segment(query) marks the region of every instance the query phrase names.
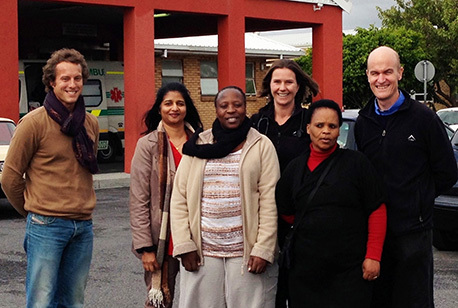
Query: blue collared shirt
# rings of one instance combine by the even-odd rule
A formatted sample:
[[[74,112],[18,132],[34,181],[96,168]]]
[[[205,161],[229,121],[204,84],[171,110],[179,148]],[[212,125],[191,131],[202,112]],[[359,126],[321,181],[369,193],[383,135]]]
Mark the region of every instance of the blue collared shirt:
[[[387,110],[383,111],[380,110],[377,99],[375,99],[375,110],[376,114],[383,116],[386,116],[394,114],[400,107],[404,101],[405,99],[405,97],[401,91],[399,91],[400,95],[396,102]]]

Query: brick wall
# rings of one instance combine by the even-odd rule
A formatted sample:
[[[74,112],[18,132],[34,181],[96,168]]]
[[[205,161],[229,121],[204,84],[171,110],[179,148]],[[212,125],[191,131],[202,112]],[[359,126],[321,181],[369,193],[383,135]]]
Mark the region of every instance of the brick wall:
[[[215,119],[214,96],[202,96],[200,89],[200,61],[205,60],[210,60],[217,61],[217,56],[193,55],[169,55],[167,59],[177,59],[182,61],[183,71],[183,82],[190,92],[191,96],[195,103],[205,129],[210,128]],[[247,58],[247,62],[255,62],[255,81],[257,93],[261,90],[262,79],[267,71],[267,69],[261,70],[261,65],[266,63],[266,58]],[[253,95],[247,97],[247,114],[249,116],[257,112],[257,110],[266,104],[266,98],[259,98]],[[161,70],[163,58],[158,56],[155,60],[155,82],[156,92],[161,86]]]

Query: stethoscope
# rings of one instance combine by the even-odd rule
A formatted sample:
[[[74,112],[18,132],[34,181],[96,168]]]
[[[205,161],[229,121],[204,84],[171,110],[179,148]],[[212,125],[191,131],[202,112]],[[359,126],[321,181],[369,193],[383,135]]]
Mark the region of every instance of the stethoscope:
[[[300,138],[303,136],[304,132],[303,127],[304,116],[304,112],[302,109],[301,114],[301,120],[299,129],[293,132],[292,135],[292,136]],[[265,135],[267,135],[269,128],[269,118],[263,115],[262,115],[260,119],[258,120],[257,127],[258,131],[260,131],[261,124],[264,120],[266,123],[266,128],[264,132],[262,133]]]

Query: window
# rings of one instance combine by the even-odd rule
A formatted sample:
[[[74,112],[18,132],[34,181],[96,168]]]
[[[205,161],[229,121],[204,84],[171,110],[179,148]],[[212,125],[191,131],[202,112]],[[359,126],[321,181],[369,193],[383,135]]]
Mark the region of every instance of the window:
[[[86,83],[84,84],[83,89],[82,95],[83,95],[86,108],[87,107],[94,107],[100,105],[103,99],[102,94],[102,92],[101,81],[96,79],[88,79]]]
[[[215,95],[218,91],[218,83],[217,76],[218,78],[217,69],[217,61],[202,61],[200,66],[201,82],[201,95]],[[256,95],[256,89],[254,75],[255,77],[255,64],[251,62],[246,63],[246,94],[251,95]]]
[[[249,95],[256,95],[256,89],[254,75],[255,77],[255,64],[251,62],[247,62],[249,63],[246,63],[246,94]]]
[[[216,95],[218,91],[218,86],[217,61],[201,61],[200,65],[201,87],[201,95]]]
[[[176,82],[183,83],[183,73],[182,62],[179,60],[163,60],[162,63],[162,86],[172,82]]]
[[[5,121],[0,121],[0,145],[9,145],[15,128],[15,126],[13,123]]]
[[[27,110],[30,111],[42,105],[44,100],[46,96],[45,87],[42,81],[42,77],[43,73],[42,68],[46,63],[24,63],[24,69],[25,83],[27,95]]]

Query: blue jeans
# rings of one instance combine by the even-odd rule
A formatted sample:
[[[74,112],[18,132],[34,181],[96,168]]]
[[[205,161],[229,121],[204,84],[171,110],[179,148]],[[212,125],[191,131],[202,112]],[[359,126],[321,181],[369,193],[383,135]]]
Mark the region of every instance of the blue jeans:
[[[93,240],[92,220],[71,220],[45,216],[31,213],[27,216],[27,223],[24,244],[24,248],[27,254],[26,298],[27,302],[27,308],[37,308],[60,307],[72,308],[83,307],[84,303],[84,292],[86,285],[92,256]]]

